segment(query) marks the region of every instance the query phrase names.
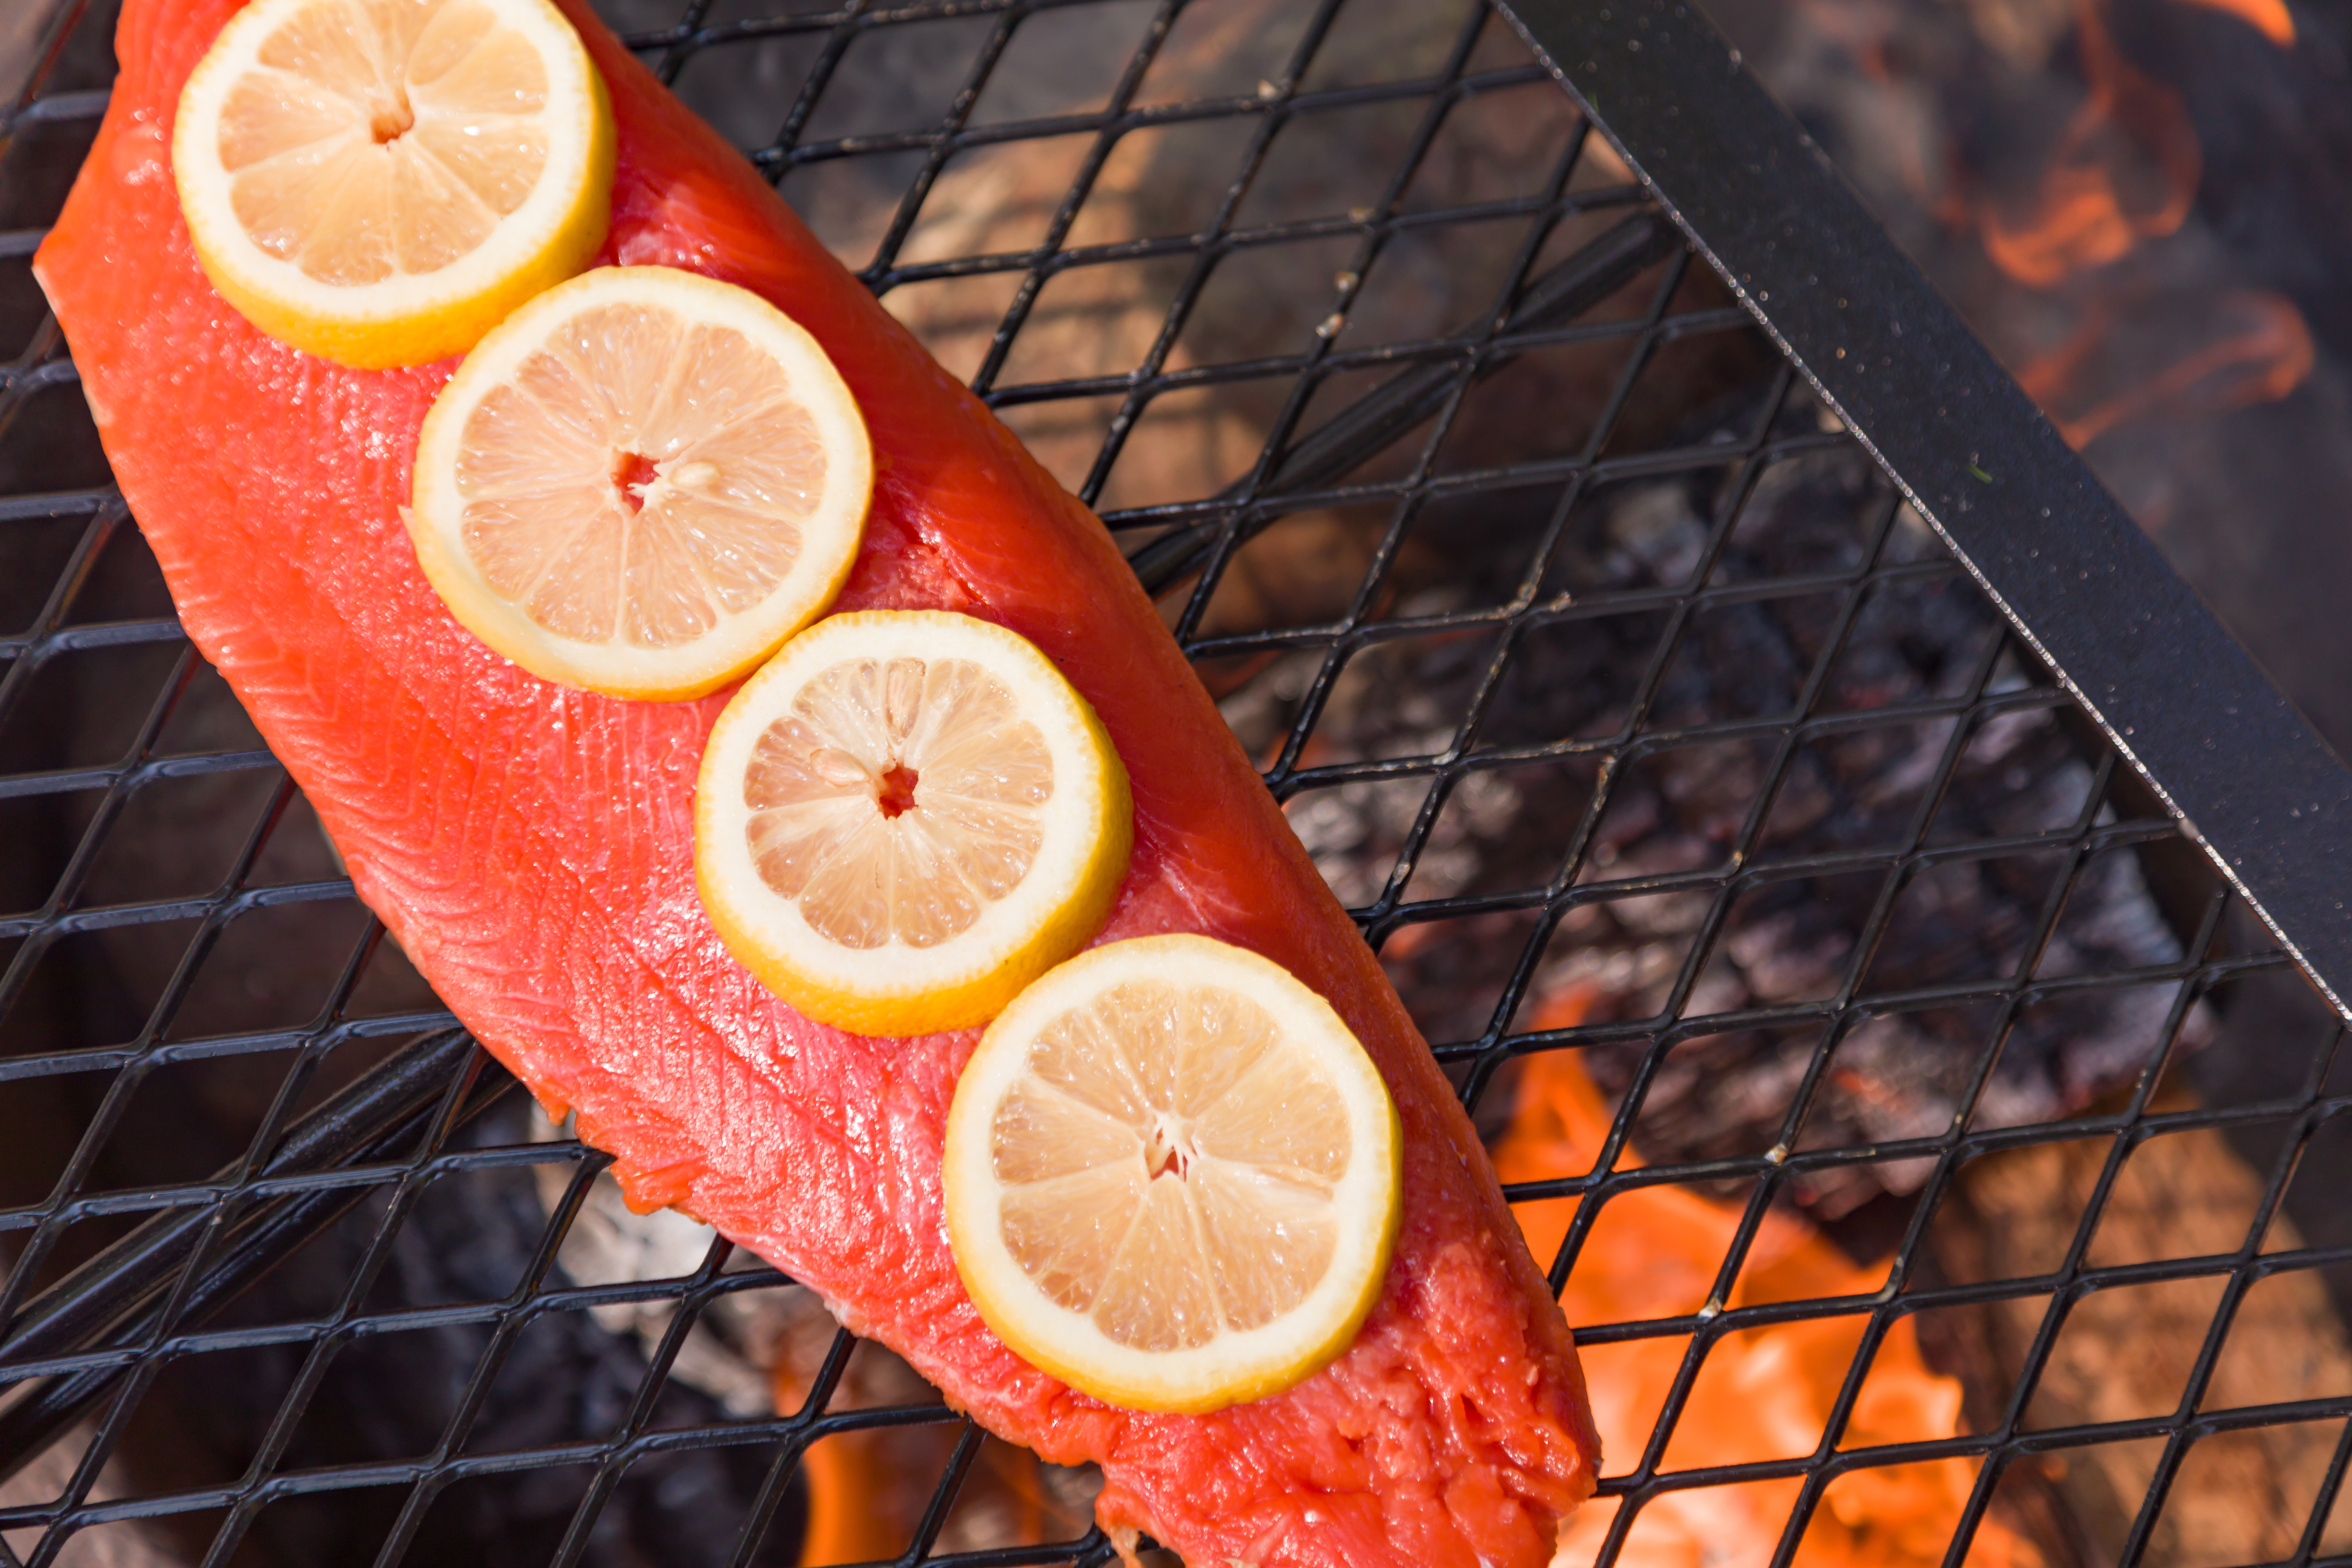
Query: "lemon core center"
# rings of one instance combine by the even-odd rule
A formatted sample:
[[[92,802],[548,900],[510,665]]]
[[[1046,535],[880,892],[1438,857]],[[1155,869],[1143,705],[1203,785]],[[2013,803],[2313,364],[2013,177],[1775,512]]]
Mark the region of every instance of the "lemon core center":
[[[1185,1180],[1199,1150],[1194,1146],[1190,1125],[1163,1110],[1157,1115],[1145,1144],[1145,1160],[1150,1177],[1154,1180],[1170,1175],[1181,1182]]]
[[[877,805],[886,819],[895,819],[916,805],[916,789],[919,774],[901,762],[895,762],[878,776],[877,795]]]
[[[633,515],[642,511],[647,490],[660,476],[657,465],[654,460],[638,453],[624,451],[615,456],[612,478],[625,507]]]
[[[1054,761],[1042,731],[1023,717],[1013,689],[972,659],[854,658],[815,675],[762,735],[742,780],[746,840],[759,878],[779,897],[797,900],[812,930],[841,946],[866,951],[896,940],[919,948],[935,946],[976,924],[987,907],[1007,898],[1028,874],[1044,842],[1045,809],[1055,789]]]
[[[381,98],[372,108],[370,128],[373,142],[380,146],[394,142],[415,128],[415,114],[404,90],[394,85],[388,98]]]

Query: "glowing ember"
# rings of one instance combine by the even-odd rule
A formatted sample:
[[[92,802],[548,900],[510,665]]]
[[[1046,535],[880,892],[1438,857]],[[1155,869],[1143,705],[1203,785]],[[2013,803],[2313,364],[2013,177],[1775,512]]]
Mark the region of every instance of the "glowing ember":
[[[1662,1471],[1797,1458],[1814,1451],[1868,1321],[1857,1314],[1740,1331],[1722,1338],[1705,1362],[1661,1459]],[[1639,1188],[1613,1196],[1590,1235],[1561,1299],[1571,1325],[1595,1325],[1685,1314],[1699,1310],[1743,1216],[1740,1208],[1678,1187]],[[1956,1458],[1849,1472],[1830,1486],[1808,1527],[1797,1561],[1811,1568],[1937,1568],[1974,1483],[1974,1466]],[[1617,1561],[1626,1568],[1763,1568],[1775,1552],[1802,1484],[1793,1479],[1664,1492],[1642,1509]],[[1587,1173],[1613,1119],[1573,1052],[1554,1052],[1528,1061],[1512,1123],[1492,1152],[1506,1183]],[[1897,1319],[1880,1342],[1839,1447],[1843,1449],[1947,1438],[1960,1433],[1960,1384],[1927,1368],[1911,1319]],[[1608,1474],[1637,1466],[1680,1368],[1688,1342],[1680,1336],[1587,1347],[1583,1352]],[[1885,1285],[1885,1270],[1859,1268],[1804,1220],[1773,1211],[1764,1217],[1727,1307],[1874,1294]],[[1594,1562],[1619,1505],[1601,1499],[1575,1515],[1564,1531],[1553,1568],[1582,1568]],[[1566,1198],[1521,1203],[1514,1210],[1538,1260],[1554,1257],[1581,1200]],[[1990,1520],[1979,1525],[1968,1560],[1978,1568],[2039,1568],[2042,1559],[2031,1546]],[[1535,1020],[1540,1029],[1572,1026],[1596,998],[1576,990],[1550,1003]],[[1629,1148],[1615,1168],[1640,1165]]]

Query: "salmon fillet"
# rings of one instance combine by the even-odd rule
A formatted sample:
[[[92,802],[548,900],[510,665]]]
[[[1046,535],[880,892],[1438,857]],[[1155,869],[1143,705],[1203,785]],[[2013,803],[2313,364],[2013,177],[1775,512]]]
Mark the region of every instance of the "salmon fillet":
[[[749,287],[810,328],[836,362],[869,420],[878,478],[866,544],[838,606],[951,608],[1009,626],[1040,645],[1099,712],[1132,776],[1134,858],[1102,940],[1195,931],[1256,950],[1330,999],[1391,1085],[1405,1134],[1403,1223],[1381,1299],[1350,1352],[1288,1393],[1202,1417],[1111,1409],[1021,1362],[983,1325],[951,1264],[939,1188],[944,1117],[974,1033],[877,1040],[802,1019],[730,959],[701,910],[692,874],[692,789],[705,738],[725,700],[640,704],[553,686],[510,665],[459,628],[425,584],[400,518],[418,425],[452,365],[363,374],[305,356],[259,334],[209,287],[192,255],[167,163],[178,90],[236,0],[128,0],[117,36],[121,71],[100,135],[35,268],[70,342],[108,454],[196,646],[224,673],[346,858],[358,891],[467,1027],[614,1164],[634,1205],[683,1207],[822,1293],[847,1326],[894,1349],[989,1429],[1057,1463],[1101,1465],[1100,1521],[1125,1544],[1145,1530],[1195,1565],[1540,1565],[1563,1516],[1592,1491],[1598,1447],[1570,1336],[1511,1218],[1473,1130],[1400,1002],[1101,527],[817,242],[745,161],[674,100],[578,0],[563,0],[611,87],[620,146],[608,263],[682,267]]]

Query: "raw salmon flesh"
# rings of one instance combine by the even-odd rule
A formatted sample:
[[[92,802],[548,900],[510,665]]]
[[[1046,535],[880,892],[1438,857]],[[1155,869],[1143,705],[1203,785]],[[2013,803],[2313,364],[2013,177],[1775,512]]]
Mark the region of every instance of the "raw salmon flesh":
[[[973,1034],[877,1040],[811,1024],[780,1004],[728,955],[699,907],[692,871],[691,794],[703,742],[725,696],[679,705],[622,701],[540,681],[461,630],[425,584],[401,521],[418,425],[452,365],[374,373],[344,370],[264,338],[211,289],[196,265],[175,201],[167,153],[178,91],[236,0],[128,0],[117,36],[121,71],[101,132],[36,269],[69,340],[108,454],[196,646],[226,676],[346,858],[359,892],[467,1027],[590,1142],[608,1152],[635,1205],[678,1205],[822,1293],[847,1326],[894,1349],[988,1428],[1057,1463],[1100,1463],[1099,1519],[1124,1542],[1145,1530],[1194,1565],[1537,1565],[1594,1481],[1597,1445],[1569,1331],[1512,1222],[1475,1132],[1399,1000],[1100,526],[818,243],[743,159],[677,102],[578,0],[562,0],[611,86],[621,149],[607,262],[684,268],[749,287],[807,326],[835,358],[869,420],[879,475],[867,541],[839,607],[949,607],[1008,626],[1041,646],[1100,713],[1133,778],[1134,860],[1102,939],[1198,931],[1265,953],[1328,998],[1381,1068],[1405,1128],[1403,1226],[1381,1300],[1349,1352],[1288,1393],[1202,1417],[1140,1415],[1105,1406],[1022,1363],[984,1327],[951,1265],[939,1189],[943,1120]]]

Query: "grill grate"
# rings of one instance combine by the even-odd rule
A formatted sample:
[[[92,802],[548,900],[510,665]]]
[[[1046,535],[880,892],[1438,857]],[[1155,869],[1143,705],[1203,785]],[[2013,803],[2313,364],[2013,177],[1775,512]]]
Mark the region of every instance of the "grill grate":
[[[2254,1455],[2267,1516],[2206,1561],[2347,1562],[2352,1404],[2335,1315],[2352,1247],[2329,1191],[2352,1152],[2339,1032],[2284,956],[1983,596],[1486,5],[1359,0],[929,0],[821,9],[786,0],[604,0],[646,58],[755,158],[876,289],[1105,514],[1490,1135],[1502,1136],[1546,1062],[1576,1059],[1620,1106],[1604,1146],[1509,1192],[1538,1210],[1580,1198],[1550,1270],[1608,1270],[1610,1215],[1662,1188],[1728,1215],[1727,1247],[1680,1310],[1577,1325],[1604,1395],[1625,1347],[1683,1343],[1642,1451],[1611,1453],[1606,1560],[1663,1541],[1679,1498],[1759,1499],[1780,1564],[1817,1551],[1881,1479],[1958,1460],[1954,1564],[1988,1516],[2057,1561],[2177,1561],[2219,1474]],[[481,1060],[310,1164],[287,1152],[400,1062],[457,1060],[446,1017],[352,898],[300,799],[178,627],[104,466],[26,264],[102,108],[109,14],[74,0],[0,135],[0,331],[23,349],[0,379],[0,1107],[6,1378],[81,1424],[0,1496],[0,1557],[44,1565],[119,1535],[180,1561],[789,1562],[824,1529],[848,1555],[994,1565],[1107,1559],[1079,1476],[1041,1471],[1011,1511],[995,1447],[845,1334],[810,1333],[804,1292],[724,1244],[617,1217],[599,1156],[541,1127]],[[1801,1322],[1839,1332],[1835,1402],[1780,1457],[1693,1465],[1675,1447],[1726,1345]],[[2111,1304],[2195,1303],[2168,1381],[2142,1365],[2138,1406],[2054,1399]],[[2245,1186],[2221,1224],[2119,1244],[2113,1210],[2182,1139],[2230,1150]],[[1914,1332],[1969,1384],[1960,1436],[1873,1445],[1862,1417],[1889,1336]],[[60,1318],[56,1281],[112,1243],[194,1217],[152,1300],[107,1295]],[[912,1497],[897,1539],[822,1524],[806,1481],[866,1455]],[[2305,1381],[2249,1402],[2234,1368],[2289,1289],[2320,1293]],[[1755,1289],[1792,1212],[1810,1213],[1871,1284],[1832,1294]],[[299,1202],[346,1212],[224,1310],[221,1268]],[[1988,1171],[2069,1187],[2041,1254],[1999,1235]],[[2050,1459],[2136,1480],[2096,1519]],[[24,1403],[0,1414],[0,1438],[45,1431]]]

